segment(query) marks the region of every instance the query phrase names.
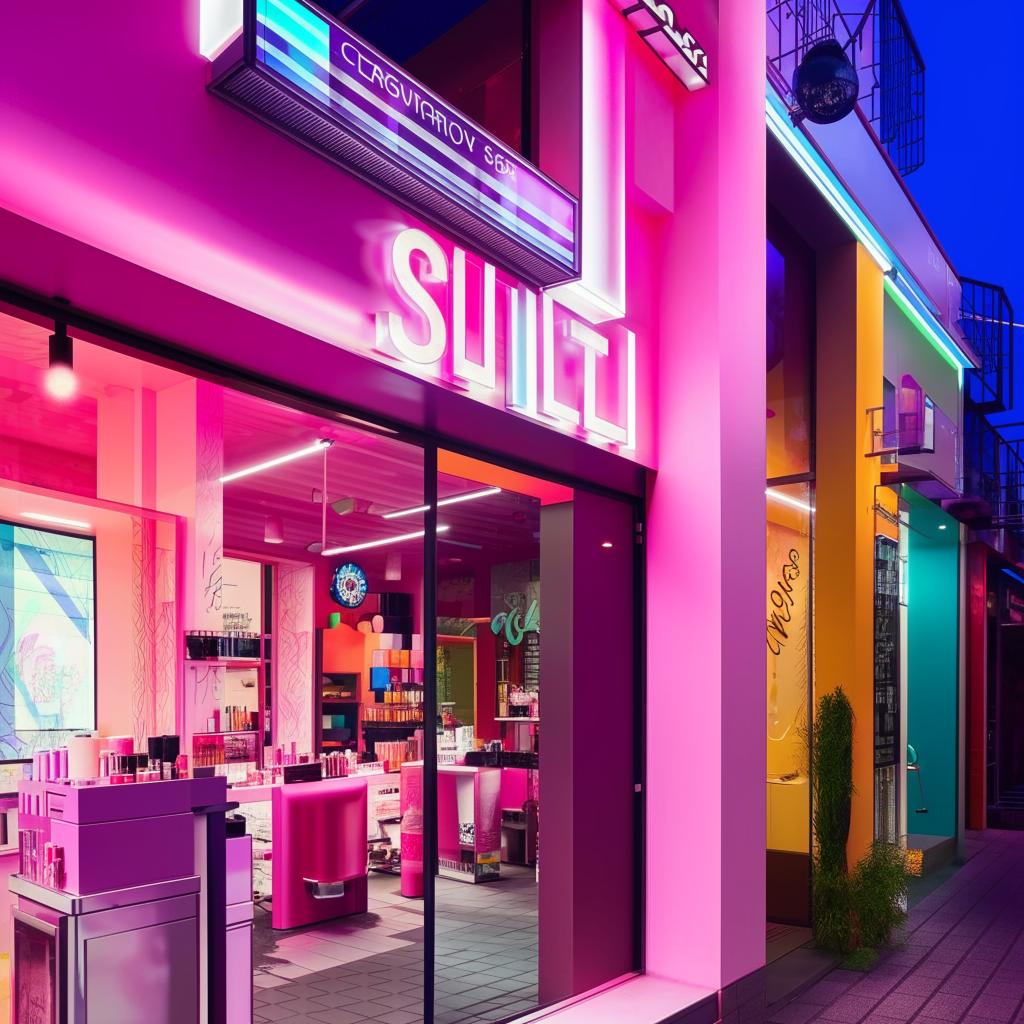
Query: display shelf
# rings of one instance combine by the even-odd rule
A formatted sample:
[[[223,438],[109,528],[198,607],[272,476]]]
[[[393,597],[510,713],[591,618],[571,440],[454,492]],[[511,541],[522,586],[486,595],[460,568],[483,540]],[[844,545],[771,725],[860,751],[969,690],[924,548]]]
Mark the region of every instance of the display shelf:
[[[540,717],[512,716],[505,716],[503,717],[495,717],[493,721],[505,723],[512,723],[527,724],[532,723],[536,724],[540,722]]]
[[[186,665],[202,665],[210,667],[241,668],[251,668],[260,666],[263,659],[243,657],[210,659],[200,658],[190,658],[186,657],[184,660]]]
[[[420,720],[401,722],[373,721],[363,721],[361,726],[365,729],[374,728],[401,728],[414,730],[423,726],[424,722],[421,718]]]
[[[255,729],[247,729],[245,730],[229,730],[213,731],[205,730],[193,732],[193,736],[217,736],[240,735],[257,735],[259,730]]]

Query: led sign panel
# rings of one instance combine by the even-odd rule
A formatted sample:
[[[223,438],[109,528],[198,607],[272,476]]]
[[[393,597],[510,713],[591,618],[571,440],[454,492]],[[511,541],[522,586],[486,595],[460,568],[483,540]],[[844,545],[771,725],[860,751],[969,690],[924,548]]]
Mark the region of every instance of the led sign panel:
[[[546,287],[578,276],[578,202],[516,153],[445,102],[342,25],[303,0],[245,0],[243,35],[215,61],[211,89],[422,212],[531,283]]]

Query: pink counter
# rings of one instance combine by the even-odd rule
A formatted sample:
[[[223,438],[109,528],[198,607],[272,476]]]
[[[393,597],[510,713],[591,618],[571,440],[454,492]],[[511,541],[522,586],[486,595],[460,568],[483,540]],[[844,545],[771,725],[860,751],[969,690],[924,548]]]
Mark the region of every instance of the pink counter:
[[[272,792],[272,924],[275,929],[292,928],[344,915],[366,912],[368,906],[366,825],[367,817],[367,786],[365,778],[352,777],[275,787]]]

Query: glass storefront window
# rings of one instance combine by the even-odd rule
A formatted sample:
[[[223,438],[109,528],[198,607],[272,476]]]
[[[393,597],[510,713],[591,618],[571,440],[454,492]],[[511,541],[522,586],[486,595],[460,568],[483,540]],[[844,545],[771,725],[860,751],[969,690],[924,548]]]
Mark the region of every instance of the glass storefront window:
[[[0,315],[0,383],[12,396],[0,422],[0,605],[17,627],[0,634],[0,703],[13,723],[0,754],[14,760],[65,741],[67,730],[93,730],[146,750],[151,737],[175,736],[192,772],[227,777],[253,842],[254,962],[232,984],[277,992],[293,982],[358,1024],[401,1013],[403,1022],[494,1022],[618,977],[638,965],[636,822],[634,508],[631,503],[494,465],[308,406],[289,406],[74,336],[74,394],[47,390],[48,325]],[[335,820],[336,832],[298,835],[272,798],[289,769],[314,766],[365,787],[365,814]],[[282,896],[283,864],[303,865],[302,885],[340,878],[341,852],[358,867],[340,890]],[[595,947],[571,936],[587,932],[592,894],[598,890],[607,940]],[[426,509],[436,486],[436,537]]]
[[[797,240],[783,235],[767,242],[767,337],[766,341],[767,429],[766,475],[769,480],[808,473],[812,468],[812,418],[814,312],[813,279],[809,256]]]

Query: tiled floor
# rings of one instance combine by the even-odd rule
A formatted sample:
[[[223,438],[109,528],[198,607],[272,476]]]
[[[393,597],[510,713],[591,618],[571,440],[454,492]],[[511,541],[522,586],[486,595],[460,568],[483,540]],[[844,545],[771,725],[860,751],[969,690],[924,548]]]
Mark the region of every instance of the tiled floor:
[[[422,902],[402,898],[397,877],[376,873],[370,876],[369,913],[287,933],[273,933],[268,914],[258,910],[255,940],[255,1021],[294,1024],[415,1024],[422,1020]],[[533,871],[502,866],[502,882],[476,885],[437,879],[437,940],[435,1020],[438,1024],[486,1024],[529,1009],[537,999],[537,894]]]
[[[990,831],[971,837],[978,850],[965,866],[911,909],[904,942],[867,975],[836,970],[787,1005],[774,1008],[768,1017],[772,1024],[910,1024],[1007,1024],[1024,1022],[1024,832]]]

